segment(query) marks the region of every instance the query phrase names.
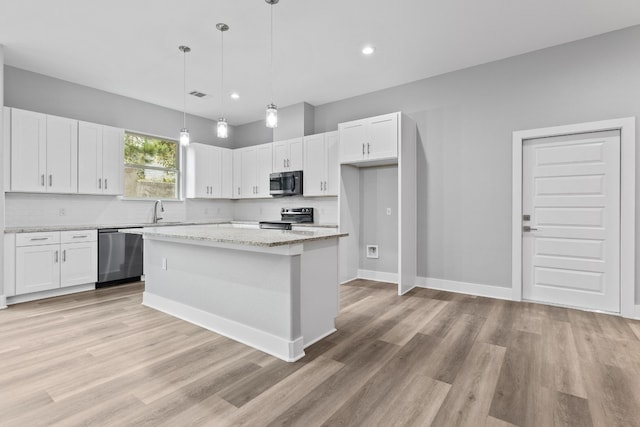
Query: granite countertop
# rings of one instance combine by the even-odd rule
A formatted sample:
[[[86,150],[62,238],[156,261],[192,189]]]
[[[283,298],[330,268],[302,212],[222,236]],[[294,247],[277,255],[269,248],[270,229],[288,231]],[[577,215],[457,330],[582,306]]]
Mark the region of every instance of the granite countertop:
[[[349,234],[331,230],[280,230],[234,227],[232,223],[225,226],[212,224],[210,225],[194,225],[167,227],[146,227],[142,229],[122,230],[124,232],[135,234],[141,234],[146,237],[174,238],[179,239],[256,246],[271,247],[302,243],[310,241],[342,237]]]
[[[45,226],[20,226],[6,227],[4,233],[51,232],[58,231],[81,230],[88,230],[114,228],[157,227],[182,226],[188,225],[223,224],[242,224],[258,226],[258,221],[242,221],[220,220],[204,220],[206,221],[165,222],[161,222],[157,224],[147,223],[111,224],[57,225]],[[297,227],[337,228],[338,224],[299,223],[301,224],[292,224]]]

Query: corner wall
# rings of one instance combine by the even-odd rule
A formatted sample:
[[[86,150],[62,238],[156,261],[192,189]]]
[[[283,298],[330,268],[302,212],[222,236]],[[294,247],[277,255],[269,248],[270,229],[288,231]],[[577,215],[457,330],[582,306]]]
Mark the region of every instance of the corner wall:
[[[334,130],[338,123],[395,111],[404,111],[418,123],[418,275],[429,279],[460,284],[465,292],[483,293],[486,288],[503,287],[496,292],[504,295],[504,288],[511,288],[511,139],[512,131],[640,115],[640,58],[637,54],[640,26],[629,28],[483,65],[316,107],[315,112],[315,131],[320,132]],[[636,269],[636,304],[640,304],[640,269]],[[640,215],[636,214],[636,228],[640,232]],[[376,210],[387,207],[379,203]],[[640,240],[640,233],[636,237],[636,247]]]
[[[0,197],[0,308],[6,307],[6,298],[4,295],[4,239],[5,215],[4,172],[0,174],[0,189],[2,189],[2,193]],[[4,123],[2,109],[4,105],[4,47],[0,43],[0,165],[4,166],[4,157],[7,153],[4,152],[4,145],[3,140],[4,132],[3,121]]]

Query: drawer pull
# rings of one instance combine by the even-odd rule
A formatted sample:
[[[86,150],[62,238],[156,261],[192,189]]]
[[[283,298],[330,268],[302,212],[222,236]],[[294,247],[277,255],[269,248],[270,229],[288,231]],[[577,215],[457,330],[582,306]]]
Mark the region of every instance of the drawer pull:
[[[71,238],[77,239],[75,238],[87,238],[90,236],[86,235],[75,235]]]
[[[31,241],[44,241],[49,239],[49,237],[43,237],[39,238],[30,238]]]

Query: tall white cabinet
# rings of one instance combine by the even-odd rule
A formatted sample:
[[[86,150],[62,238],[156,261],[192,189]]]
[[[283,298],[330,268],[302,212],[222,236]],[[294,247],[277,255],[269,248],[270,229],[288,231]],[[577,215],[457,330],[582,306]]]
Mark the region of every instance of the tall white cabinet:
[[[340,240],[341,261],[340,272],[342,282],[356,278],[370,278],[397,281],[400,296],[416,286],[417,266],[417,188],[416,165],[416,124],[408,117],[398,112],[339,124],[341,179],[339,200],[340,222],[341,231],[348,232],[349,236]],[[361,189],[369,183],[360,181],[362,176],[371,176],[359,172],[364,167],[369,172],[374,168],[385,168],[379,171],[388,175],[389,168],[395,168],[397,175],[397,230],[395,234],[397,243],[397,271],[387,271],[365,270],[360,268],[360,261],[366,253],[366,245],[378,243],[370,240],[370,236],[362,236],[361,226],[364,216],[378,214],[360,206],[362,198]],[[374,206],[373,209],[389,209],[383,206]],[[365,188],[365,191],[375,191],[375,188]],[[386,215],[393,214],[389,210]],[[364,277],[370,275],[375,277]]]
[[[123,164],[124,142],[124,130],[88,122],[78,122],[78,193],[93,194],[118,195],[123,194]]]
[[[267,143],[238,149],[240,160],[240,169],[239,173],[240,181],[240,194],[239,198],[261,198],[270,197],[270,185],[269,176],[272,171],[273,153],[273,144]]]
[[[340,170],[339,165],[339,139],[338,132],[333,131],[304,137],[304,157],[303,168],[304,174],[303,179],[305,196],[337,196],[339,191]]]
[[[39,192],[74,193],[78,191],[78,148],[77,144],[78,132],[78,122],[74,120],[17,109],[11,109],[11,190],[23,192]]]

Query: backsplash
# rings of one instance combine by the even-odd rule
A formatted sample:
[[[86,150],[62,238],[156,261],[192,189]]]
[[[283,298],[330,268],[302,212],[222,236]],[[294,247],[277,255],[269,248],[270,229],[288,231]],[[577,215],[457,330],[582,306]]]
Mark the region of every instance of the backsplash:
[[[117,197],[102,196],[48,194],[5,193],[6,201],[5,227],[30,226],[82,225],[107,225],[151,223],[153,214],[154,200],[123,200]],[[232,220],[247,221],[274,220],[280,219],[280,208],[285,207],[314,207],[315,221],[324,224],[338,224],[338,207],[337,197],[306,198],[302,197],[285,197],[268,199],[226,200],[211,200],[189,199],[185,201],[163,201],[165,211],[161,215],[164,222],[183,221]]]
[[[85,225],[147,223],[152,221],[154,200],[123,200],[117,197],[78,195],[65,195],[53,194],[49,195],[16,193],[6,193],[5,202],[6,206],[5,223],[7,227],[47,225]],[[233,202],[228,200],[190,200],[182,201],[164,201],[165,212],[161,214],[163,221],[196,221],[226,219],[232,219],[234,215],[234,209]]]
[[[280,220],[280,209],[283,207],[310,207],[314,208],[314,218],[315,222],[323,224],[338,224],[338,201],[337,197],[307,197],[295,196],[291,197],[287,197],[264,199],[247,199],[234,201],[234,220],[244,221]]]

